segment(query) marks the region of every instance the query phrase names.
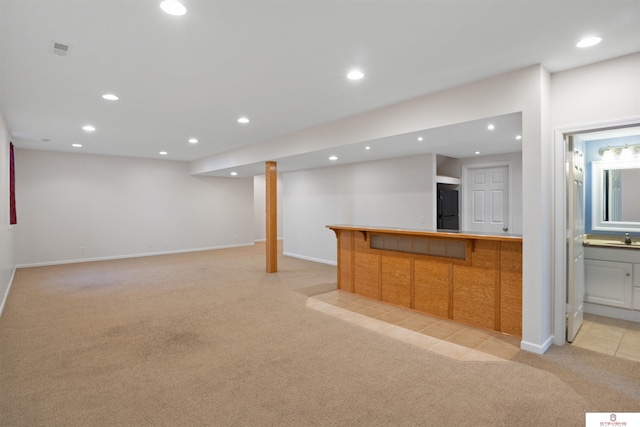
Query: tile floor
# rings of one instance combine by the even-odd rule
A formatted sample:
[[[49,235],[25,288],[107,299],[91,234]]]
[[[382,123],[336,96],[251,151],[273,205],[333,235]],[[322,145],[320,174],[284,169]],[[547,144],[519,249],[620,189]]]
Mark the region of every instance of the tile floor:
[[[598,352],[640,362],[640,323],[611,318],[585,313],[583,323],[572,345]]]
[[[346,292],[336,290],[331,292],[308,298],[306,306],[377,332],[445,356],[464,361],[506,361],[514,357],[519,351],[520,339],[496,332],[481,330],[456,323],[448,320],[430,316],[418,312],[377,301]]]

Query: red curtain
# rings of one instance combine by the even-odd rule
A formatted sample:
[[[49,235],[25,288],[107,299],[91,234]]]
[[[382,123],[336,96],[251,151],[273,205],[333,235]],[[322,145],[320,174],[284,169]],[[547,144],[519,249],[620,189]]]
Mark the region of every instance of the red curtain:
[[[16,212],[15,193],[15,173],[14,150],[14,145],[10,142],[10,224],[16,224],[17,222]]]

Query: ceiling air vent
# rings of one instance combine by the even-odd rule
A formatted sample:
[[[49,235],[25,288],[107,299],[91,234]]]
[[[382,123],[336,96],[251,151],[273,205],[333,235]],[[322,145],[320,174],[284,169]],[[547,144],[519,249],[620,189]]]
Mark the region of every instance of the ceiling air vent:
[[[64,44],[63,43],[53,42],[53,53],[59,56],[68,56],[69,53],[72,46]]]

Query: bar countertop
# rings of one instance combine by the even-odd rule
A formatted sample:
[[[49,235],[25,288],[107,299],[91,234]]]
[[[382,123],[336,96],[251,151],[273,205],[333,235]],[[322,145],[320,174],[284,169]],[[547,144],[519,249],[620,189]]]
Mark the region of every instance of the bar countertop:
[[[338,224],[336,225],[327,225],[326,227],[333,230],[346,230],[366,232],[374,232],[378,233],[410,235],[436,237],[440,237],[456,239],[470,239],[487,240],[510,241],[522,241],[522,236],[518,234],[504,233],[488,233],[464,231],[452,230],[435,230],[415,228],[389,227],[372,226],[348,224]]]

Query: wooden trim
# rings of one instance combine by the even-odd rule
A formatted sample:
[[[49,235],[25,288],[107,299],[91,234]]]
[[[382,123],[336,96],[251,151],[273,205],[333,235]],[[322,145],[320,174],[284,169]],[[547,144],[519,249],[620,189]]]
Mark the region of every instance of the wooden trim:
[[[449,291],[449,298],[448,317],[449,319],[453,319],[453,303],[454,289],[453,282],[454,284],[453,275],[453,264],[451,264],[447,267],[449,267],[448,271]]]
[[[391,228],[350,225],[329,225],[325,227],[333,230],[337,229],[358,231],[362,232],[366,240],[366,232],[385,233],[389,234],[410,235],[438,237],[456,239],[467,239],[486,240],[503,241],[522,242],[522,237],[518,235],[508,234],[490,234],[442,231],[413,229]]]
[[[265,163],[266,189],[266,273],[273,273],[278,271],[277,260],[277,162],[270,161]]]
[[[494,330],[500,331],[500,314],[501,316],[500,308],[501,292],[500,294],[501,286],[501,258],[502,242],[499,242],[495,256],[495,280],[494,285],[495,293],[494,291],[495,311]]]
[[[350,249],[351,253],[351,280],[349,286],[349,288],[351,292],[355,292],[355,240],[352,232],[351,239]]]
[[[342,289],[343,279],[343,275],[339,272],[340,265],[344,264],[344,261],[342,259],[342,255],[340,249],[340,244],[341,240],[340,233],[341,235],[341,230],[333,230],[336,235],[336,249],[338,269],[337,286],[338,290]]]
[[[411,257],[410,260],[410,294],[409,292],[410,298],[410,302],[409,307],[413,309],[415,308],[415,266],[414,264],[415,258]]]
[[[377,258],[378,274],[378,300],[382,300],[382,255],[378,254]],[[366,234],[365,236],[365,242],[366,240]]]

